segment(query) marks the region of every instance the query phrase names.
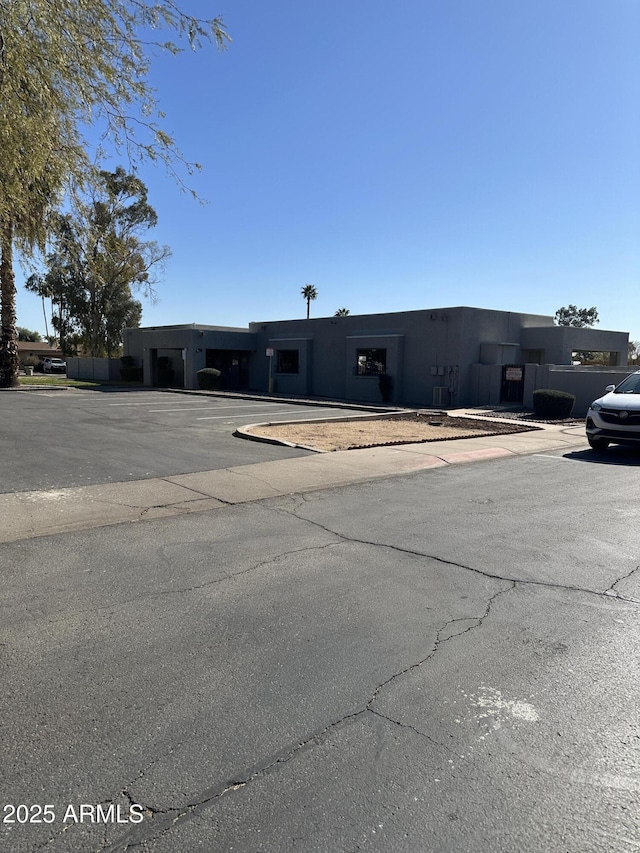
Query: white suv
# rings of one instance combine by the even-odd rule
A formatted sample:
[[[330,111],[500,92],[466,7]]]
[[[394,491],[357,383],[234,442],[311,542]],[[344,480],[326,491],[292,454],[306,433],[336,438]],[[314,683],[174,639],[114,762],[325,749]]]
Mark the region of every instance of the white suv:
[[[66,362],[60,358],[50,357],[43,358],[43,373],[66,373]]]
[[[586,433],[589,444],[595,450],[604,450],[612,443],[635,444],[640,442],[640,370],[625,378],[618,386],[610,385],[605,388],[606,394],[590,405],[586,418]]]

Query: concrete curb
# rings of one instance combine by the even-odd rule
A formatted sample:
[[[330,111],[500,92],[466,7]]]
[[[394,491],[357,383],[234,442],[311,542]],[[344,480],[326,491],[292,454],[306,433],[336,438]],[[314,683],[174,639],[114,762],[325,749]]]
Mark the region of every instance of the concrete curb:
[[[3,523],[0,533],[0,542],[9,542],[66,532],[175,516],[219,509],[235,504],[368,482],[445,466],[557,451],[587,445],[583,431],[572,433],[565,429],[551,428],[531,432],[438,441],[322,453],[282,460],[159,478],[64,489],[0,494],[0,513]]]
[[[274,421],[261,423],[251,424],[236,429],[233,433],[234,436],[245,440],[277,446],[281,446],[305,450],[315,453],[328,453],[333,452],[306,445],[277,438],[257,435],[247,431],[253,428],[274,425]],[[286,423],[300,423],[290,421]]]
[[[275,445],[302,449],[316,453],[324,453],[331,452],[314,447],[273,437],[261,436],[248,431],[252,429],[269,426],[282,426],[301,423],[305,424],[324,423],[342,423],[360,419],[369,419],[373,420],[402,415],[413,410],[404,409],[391,412],[382,412],[366,413],[362,415],[340,416],[273,422],[260,422],[239,427],[234,430],[233,435],[246,440]],[[377,446],[389,446],[386,444],[378,444]]]
[[[347,422],[360,419],[383,419],[424,410],[405,409],[390,413],[383,413],[367,414],[359,416],[320,418],[273,422],[264,422],[245,425],[236,429],[233,435],[246,440],[307,450],[316,453],[329,453],[338,451],[327,450],[282,439],[260,435],[248,431],[260,427],[284,426],[302,423],[306,425],[316,423]],[[515,435],[544,429],[540,424],[533,424],[525,427],[521,425],[511,433],[493,433],[488,429],[485,436],[463,435],[455,437],[432,438],[421,441],[401,440],[376,443],[349,448],[350,450],[357,449],[369,449],[375,447],[390,447],[414,444],[429,444],[447,441],[462,441],[478,437],[496,437],[500,435]],[[464,415],[465,419],[475,419],[480,423],[489,419]],[[508,423],[513,424],[513,420],[501,420],[500,423]],[[456,417],[463,417],[463,415],[452,415]]]

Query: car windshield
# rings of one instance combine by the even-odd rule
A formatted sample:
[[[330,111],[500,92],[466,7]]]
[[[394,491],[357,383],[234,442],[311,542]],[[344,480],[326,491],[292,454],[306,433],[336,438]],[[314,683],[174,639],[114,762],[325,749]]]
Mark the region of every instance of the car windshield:
[[[640,373],[634,373],[621,382],[615,389],[614,393],[618,394],[640,394]]]

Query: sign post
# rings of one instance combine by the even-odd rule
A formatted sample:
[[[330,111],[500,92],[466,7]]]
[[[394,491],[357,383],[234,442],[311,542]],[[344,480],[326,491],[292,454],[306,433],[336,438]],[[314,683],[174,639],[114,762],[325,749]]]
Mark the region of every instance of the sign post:
[[[269,395],[273,393],[273,382],[272,361],[274,353],[274,349],[269,346],[266,350],[266,354],[269,359],[269,370],[268,391]]]

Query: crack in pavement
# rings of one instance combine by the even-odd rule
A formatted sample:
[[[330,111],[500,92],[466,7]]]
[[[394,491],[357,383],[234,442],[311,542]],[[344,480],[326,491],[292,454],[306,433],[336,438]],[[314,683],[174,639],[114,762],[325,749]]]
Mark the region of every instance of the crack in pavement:
[[[215,499],[228,506],[234,506],[233,502],[224,499],[199,490],[191,486],[187,486],[182,483],[179,483],[169,477],[162,477],[158,480],[174,486],[178,486],[194,493],[208,499]],[[190,476],[188,475],[176,475],[175,480],[180,476]],[[222,470],[233,473],[227,468]],[[167,504],[167,506],[173,506],[177,504]]]
[[[195,504],[204,500],[216,500],[227,506],[231,506],[236,505],[232,502],[183,484],[166,477],[156,478],[157,482],[162,482],[175,487],[178,487],[192,493],[194,497],[160,503],[141,507],[139,504],[130,504],[123,501],[119,501],[99,496],[94,499],[96,502],[118,507],[124,507],[134,510],[141,510],[140,518],[153,509],[174,509],[178,510],[184,505]],[[222,469],[230,473],[236,473],[226,469]],[[127,485],[126,481],[123,485]]]
[[[380,712],[371,708],[367,710],[372,714],[381,719],[403,729],[407,729],[434,745],[442,748],[450,754],[454,754],[454,750],[450,747],[432,738],[424,732],[407,723],[403,723]]]
[[[606,592],[544,581],[522,580],[502,576],[450,560],[399,546],[351,537],[298,514],[303,504],[314,501],[305,495],[296,495],[297,507],[290,509],[280,506],[274,511],[285,513],[337,537],[339,542],[287,552],[253,567],[248,572],[293,553],[328,548],[343,543],[378,547],[425,559],[473,573],[507,585],[492,594],[488,599],[483,612],[480,616],[449,619],[437,631],[433,646],[427,655],[387,678],[376,687],[364,705],[342,716],[258,768],[204,792],[198,800],[179,808],[158,809],[150,806],[142,806],[152,815],[163,818],[161,824],[148,828],[150,835],[143,830],[132,830],[109,849],[114,852],[130,850],[136,847],[145,847],[155,839],[167,834],[176,823],[191,819],[210,807],[222,797],[243,788],[296,758],[302,751],[317,746],[335,729],[369,714],[408,731],[450,752],[446,745],[437,742],[420,729],[384,714],[374,706],[381,693],[388,685],[432,661],[443,644],[481,627],[489,616],[493,605],[497,598],[523,585],[558,589],[600,597],[604,595],[627,602],[640,603],[635,599],[622,595],[615,590],[615,586],[638,570],[639,566],[617,579]],[[220,582],[234,576],[226,576],[211,583]]]
[[[371,714],[392,724],[407,730],[437,746],[448,749],[421,730],[383,714],[373,706],[386,686],[430,662],[444,643],[482,627],[489,615],[496,599],[522,585],[535,586],[582,593],[599,597],[603,596],[637,604],[638,600],[620,594],[614,587],[638,570],[639,566],[617,579],[605,592],[562,584],[543,581],[523,580],[507,577],[416,550],[348,536],[298,514],[303,504],[314,500],[304,495],[297,495],[298,506],[293,509],[277,506],[274,511],[288,514],[337,538],[336,542],[285,551],[235,574],[227,574],[208,582],[177,590],[164,590],[139,597],[144,598],[195,591],[253,571],[294,554],[335,547],[343,543],[382,548],[425,559],[473,573],[507,585],[490,595],[481,616],[449,619],[437,631],[433,646],[426,656],[388,677],[376,687],[365,704],[331,722],[319,731],[312,734],[260,767],[204,791],[199,799],[184,806],[163,809],[141,804],[147,813],[160,821],[156,825],[131,829],[108,848],[112,853],[143,847],[166,834],[178,823],[191,819],[210,807],[222,797],[243,788],[295,759],[301,752],[321,744],[330,732],[367,714]],[[132,803],[128,785],[120,793]],[[150,763],[145,770],[160,762],[161,758]],[[100,851],[107,850],[107,838]],[[141,771],[137,778],[141,779],[146,771]],[[457,626],[463,630],[449,632]],[[119,605],[116,604],[100,609],[109,609]]]
[[[162,816],[160,824],[151,828],[151,834],[143,834],[143,829],[132,829],[109,848],[109,853],[142,847],[168,833],[177,822],[193,818],[226,795],[243,788],[293,760],[302,752],[322,743],[328,734],[339,727],[352,722],[365,715],[369,714],[408,731],[451,753],[451,748],[433,739],[426,733],[410,725],[394,719],[372,707],[382,690],[394,681],[424,665],[434,658],[442,644],[465,634],[482,626],[485,620],[490,614],[493,603],[497,597],[513,590],[516,585],[514,581],[504,581],[508,586],[494,593],[488,600],[483,613],[477,617],[449,619],[437,631],[433,647],[425,657],[388,677],[375,688],[365,705],[340,717],[262,766],[248,773],[244,778],[239,777],[205,791],[199,800],[178,808],[159,809],[148,805],[140,804],[144,810],[155,817]],[[458,622],[474,622],[458,633],[443,636],[449,627]],[[121,792],[133,802],[128,790],[132,782]],[[139,772],[138,779],[144,777],[144,772]]]
[[[602,594],[617,598],[621,598],[627,601],[631,600],[635,602],[635,599],[628,598],[620,595],[615,589],[618,584],[629,578],[637,572],[640,568],[640,566],[636,566],[626,574],[616,580],[611,586],[604,590]]]
[[[416,728],[376,711],[371,707],[383,689],[397,679],[421,667],[435,656],[443,643],[462,636],[467,633],[480,627],[489,615],[494,601],[500,596],[516,588],[515,581],[505,581],[510,584],[505,588],[497,591],[488,599],[484,613],[479,617],[449,619],[437,632],[433,649],[425,658],[396,673],[377,687],[368,703],[367,708],[381,717],[404,728],[408,728],[417,734],[438,745],[447,748],[444,744],[440,744],[432,739],[429,735]],[[476,623],[467,626],[464,630],[444,636],[444,632],[451,626],[459,622],[470,622]]]
[[[136,518],[126,520],[122,523],[136,523],[147,520],[148,514],[154,510],[167,510],[167,517],[175,517],[188,515],[195,508],[200,511],[198,505],[208,500],[219,500],[212,498],[202,497],[176,503],[153,505],[142,509],[139,507],[129,507],[133,509],[141,510]],[[158,519],[158,515],[149,519],[153,521]]]
[[[180,808],[157,809],[140,803],[141,807],[155,815],[161,815],[165,817],[158,826],[152,828],[152,834],[143,836],[140,830],[131,830],[109,848],[110,852],[125,851],[145,845],[149,842],[166,834],[179,820],[192,818],[227,794],[245,787],[256,779],[266,775],[278,767],[290,762],[301,752],[321,742],[324,736],[335,727],[366,712],[366,707],[356,712],[345,715],[338,720],[331,723],[319,732],[313,734],[284,753],[271,760],[267,764],[252,771],[244,778],[237,778],[218,785],[204,792],[201,798]]]
[[[343,542],[365,545],[392,550],[400,553],[432,560],[441,564],[473,573],[488,579],[509,582],[519,585],[533,586],[582,593],[598,597],[605,596],[633,604],[640,604],[640,599],[623,595],[614,589],[616,585],[632,575],[640,566],[636,567],[630,572],[620,577],[605,591],[601,591],[592,589],[547,581],[515,578],[501,575],[441,557],[437,555],[386,543],[363,539],[341,533],[319,522],[299,515],[296,508],[291,509],[281,506],[274,511],[289,515],[340,538]],[[313,503],[313,498],[302,498],[304,503]],[[299,503],[298,509],[303,504]]]
[[[268,487],[273,493],[275,497],[280,494],[279,490],[274,487],[269,481],[253,474],[246,474],[240,470],[236,470],[229,468],[224,469],[228,473],[245,478],[245,479],[254,480]]]
[[[434,656],[439,649],[441,644],[464,634],[481,626],[484,620],[488,617],[494,600],[499,596],[514,589],[516,584],[512,581],[504,581],[510,584],[504,589],[498,591],[491,596],[488,601],[484,613],[479,617],[474,617],[475,625],[469,626],[458,634],[453,634],[447,637],[442,637],[443,633],[450,625],[460,621],[469,621],[469,618],[448,620],[437,632],[434,646],[430,653],[424,658],[393,675],[378,686],[372,695],[367,706],[370,707],[377,698],[379,692],[395,680],[407,674],[420,667]]]
[[[125,599],[119,600],[78,611],[73,611],[58,618],[48,619],[44,628],[48,629],[52,625],[61,622],[68,623],[70,616],[75,617],[107,611],[115,610],[125,604],[131,604],[143,600],[159,598],[164,596],[181,595],[197,591],[244,576],[293,555],[302,553],[322,550],[341,546],[343,542],[339,541],[288,550],[233,573],[225,573],[221,576],[192,586],[145,592],[133,597],[129,596]],[[23,606],[28,615],[33,615],[28,611],[26,602]],[[66,594],[66,590],[61,591]]]
[[[497,597],[516,588],[514,583],[509,581],[509,586],[492,594],[481,616],[449,619],[437,631],[433,647],[425,657],[392,675],[375,688],[366,704],[332,722],[264,765],[248,773],[246,777],[228,781],[206,792],[204,797],[183,807],[160,808],[147,804],[140,803],[131,795],[129,788],[144,777],[146,773],[185,741],[173,746],[163,755],[155,759],[138,772],[138,776],[127,784],[120,792],[130,805],[140,805],[149,816],[164,818],[154,827],[152,835],[141,837],[142,829],[133,829],[112,844],[108,849],[114,853],[144,846],[149,842],[166,834],[178,821],[195,816],[225,795],[244,787],[296,758],[299,753],[320,744],[331,731],[366,714],[371,714],[387,722],[411,732],[450,753],[452,748],[430,737],[427,733],[391,717],[372,707],[381,691],[392,682],[428,663],[437,653],[441,645],[480,627],[489,615],[493,603]],[[458,633],[442,636],[452,624],[474,622]],[[42,849],[70,828],[66,826],[63,831],[50,839],[37,849]],[[103,853],[107,848],[107,833],[105,841],[97,853]],[[101,801],[106,805],[116,802],[117,797]],[[330,543],[322,548],[332,547],[341,543]]]
[[[141,803],[142,808],[156,816],[160,815],[165,817],[160,824],[151,828],[152,834],[142,835],[141,830],[131,830],[108,849],[108,853],[124,852],[139,847],[144,847],[150,842],[167,834],[177,822],[191,819],[207,809],[224,796],[245,787],[257,779],[261,778],[293,760],[302,752],[320,744],[331,731],[366,714],[373,713],[367,706],[329,723],[322,731],[318,731],[261,767],[251,772],[245,777],[229,781],[206,791],[201,799],[179,808],[157,809]],[[385,719],[383,715],[375,713],[378,717]],[[103,848],[96,853],[102,853]],[[393,723],[397,721],[387,720]]]
[[[260,561],[249,567],[232,573],[226,572],[220,577],[191,586],[173,589],[168,589],[145,593],[135,598],[126,598],[127,603],[149,598],[156,598],[169,595],[180,595],[201,590],[251,573],[293,555],[308,552],[317,551],[340,546],[342,542],[331,542],[320,545],[316,545],[284,551],[265,560]],[[110,604],[107,609],[114,606]],[[98,610],[106,608],[95,608]]]

